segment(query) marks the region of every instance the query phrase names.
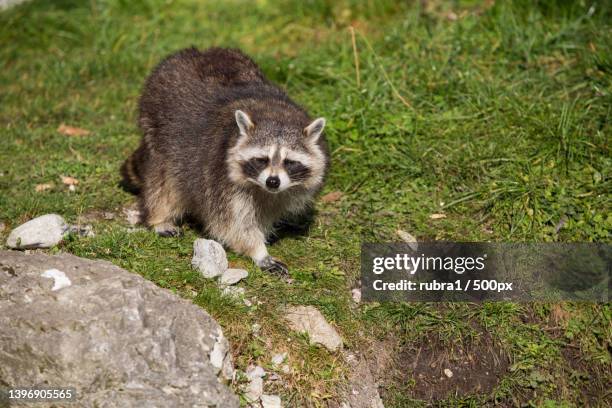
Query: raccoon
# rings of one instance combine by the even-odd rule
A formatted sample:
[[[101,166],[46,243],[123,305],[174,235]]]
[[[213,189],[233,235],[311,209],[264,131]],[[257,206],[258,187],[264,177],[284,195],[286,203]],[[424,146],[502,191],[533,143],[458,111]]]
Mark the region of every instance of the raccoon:
[[[187,215],[203,225],[206,234],[238,253],[249,256],[262,269],[284,274],[288,273],[286,264],[269,255],[266,244],[275,224],[288,216],[298,216],[309,211],[315,195],[322,187],[329,165],[329,153],[323,131],[326,123],[324,118],[311,119],[305,110],[289,98],[284,91],[270,82],[252,59],[236,49],[213,48],[203,51],[192,48],[177,52],[163,60],[153,71],[146,81],[139,103],[139,126],[143,134],[140,145],[121,167],[124,185],[138,194],[144,222],[162,236],[174,236],[180,232],[176,222]]]

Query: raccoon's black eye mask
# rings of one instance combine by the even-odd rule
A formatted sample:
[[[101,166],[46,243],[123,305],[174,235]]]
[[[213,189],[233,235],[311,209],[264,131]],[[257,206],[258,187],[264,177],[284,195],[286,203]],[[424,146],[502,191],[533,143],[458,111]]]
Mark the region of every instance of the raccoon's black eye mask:
[[[260,172],[266,168],[269,162],[269,158],[253,158],[241,163],[241,167],[245,175],[252,178],[257,178]]]
[[[310,169],[304,165],[300,162],[287,159],[285,159],[283,163],[286,170],[291,180],[296,181],[301,181],[307,179],[310,175]]]

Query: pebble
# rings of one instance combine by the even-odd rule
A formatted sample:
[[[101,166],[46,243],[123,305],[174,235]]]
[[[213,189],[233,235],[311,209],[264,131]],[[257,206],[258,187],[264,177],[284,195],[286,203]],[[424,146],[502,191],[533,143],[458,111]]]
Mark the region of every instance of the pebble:
[[[444,373],[447,378],[452,378],[453,376],[453,372],[449,369],[447,368],[443,370]]]
[[[249,366],[246,372],[246,375],[249,380],[252,380],[256,378],[263,378],[266,374],[265,370],[261,366],[257,365],[253,365]]]
[[[403,230],[402,230],[397,229],[396,233],[398,236],[403,242],[407,243],[411,250],[416,252],[418,249],[418,245],[417,241],[415,237],[409,233]]]
[[[262,407],[265,408],[281,408],[282,406],[280,397],[276,395],[269,395],[263,394],[262,396],[261,394],[261,399]]]
[[[274,366],[278,366],[284,362],[287,357],[288,354],[285,352],[283,353],[278,353],[273,356],[271,360],[271,361]]]
[[[214,278],[224,273],[228,268],[228,263],[225,250],[222,245],[215,241],[199,238],[194,241],[194,252],[192,260],[192,266],[200,271],[204,278]]]
[[[263,394],[263,378],[257,377],[250,381],[247,387],[246,391],[244,395],[245,399],[250,403],[256,402],[260,399]]]

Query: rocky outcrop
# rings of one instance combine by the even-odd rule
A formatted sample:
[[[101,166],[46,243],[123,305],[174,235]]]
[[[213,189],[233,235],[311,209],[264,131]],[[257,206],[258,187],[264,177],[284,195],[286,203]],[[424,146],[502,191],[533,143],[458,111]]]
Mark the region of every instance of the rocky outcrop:
[[[0,251],[0,375],[0,386],[39,386],[74,387],[77,391],[77,405],[85,407],[178,406],[203,407],[238,407],[238,399],[221,380],[233,377],[233,368],[228,344],[219,326],[204,310],[147,281],[108,262],[88,260],[66,254],[51,256],[40,253],[29,254],[15,251]]]

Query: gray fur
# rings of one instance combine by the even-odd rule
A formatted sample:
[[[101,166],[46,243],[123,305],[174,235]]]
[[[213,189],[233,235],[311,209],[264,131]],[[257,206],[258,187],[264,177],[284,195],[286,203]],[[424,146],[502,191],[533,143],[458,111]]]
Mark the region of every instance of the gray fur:
[[[237,252],[251,256],[261,267],[285,271],[282,264],[269,256],[265,247],[265,240],[274,223],[286,216],[299,214],[308,210],[314,196],[321,188],[330,161],[324,135],[314,137],[313,132],[321,134],[325,121],[320,119],[313,122],[304,109],[295,103],[279,88],[268,81],[254,62],[238,50],[212,48],[203,52],[191,47],[168,57],[157,66],[147,80],[140,101],[139,125],[143,133],[141,145],[121,168],[125,184],[139,194],[145,223],[165,235],[174,235],[173,225],[177,219],[189,215],[200,221],[209,235]],[[276,193],[265,188],[265,175],[279,176],[284,182]],[[272,156],[254,157],[261,151],[270,151]]]

